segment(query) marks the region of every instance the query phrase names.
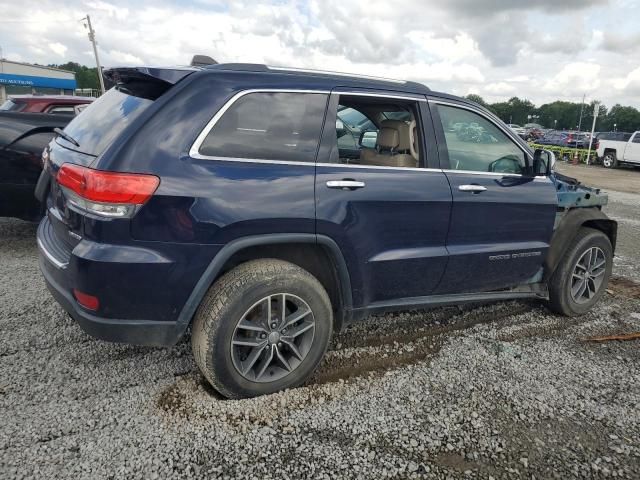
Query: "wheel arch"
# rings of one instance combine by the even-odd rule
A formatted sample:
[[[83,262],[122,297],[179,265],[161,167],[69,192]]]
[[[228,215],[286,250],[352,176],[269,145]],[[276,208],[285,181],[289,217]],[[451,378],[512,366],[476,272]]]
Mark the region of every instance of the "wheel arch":
[[[284,233],[244,237],[233,241],[224,246],[211,262],[195,286],[180,314],[178,323],[183,333],[188,328],[199,305],[212,284],[222,275],[241,263],[259,258],[275,258],[291,262],[308,271],[317,278],[329,294],[334,312],[334,329],[338,331],[349,321],[349,316],[353,306],[352,301],[350,276],[343,256],[337,244],[329,237],[312,234],[288,234]]]
[[[568,211],[564,216],[552,235],[549,250],[545,260],[545,279],[549,279],[556,269],[567,249],[576,236],[581,227],[593,228],[602,232],[609,238],[614,252],[615,252],[617,237],[617,222],[611,219],[599,209],[595,208],[575,208]]]

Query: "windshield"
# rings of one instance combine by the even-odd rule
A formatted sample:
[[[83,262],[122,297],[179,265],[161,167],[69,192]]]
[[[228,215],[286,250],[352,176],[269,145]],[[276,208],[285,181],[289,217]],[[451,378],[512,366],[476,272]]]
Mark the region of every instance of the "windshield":
[[[12,111],[16,112],[22,110],[22,108],[24,108],[25,103],[19,103],[15,102],[10,99],[6,101],[1,105],[0,106],[0,111]]]
[[[136,118],[154,101],[119,92],[116,88],[113,88],[86,107],[81,115],[74,118],[63,131],[79,143],[79,148],[71,144],[59,136],[57,140],[69,148],[85,153],[96,156],[102,153],[111,142]]]

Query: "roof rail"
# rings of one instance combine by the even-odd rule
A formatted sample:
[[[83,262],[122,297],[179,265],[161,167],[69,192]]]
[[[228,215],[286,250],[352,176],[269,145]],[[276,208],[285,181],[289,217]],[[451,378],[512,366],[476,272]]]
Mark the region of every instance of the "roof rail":
[[[347,77],[358,78],[388,82],[400,84],[405,84],[408,83],[404,80],[393,79],[389,78],[357,74],[341,72],[330,71],[311,69],[306,69],[289,67],[273,66],[266,66],[270,70],[283,71],[287,71],[305,73],[324,75],[342,76]]]

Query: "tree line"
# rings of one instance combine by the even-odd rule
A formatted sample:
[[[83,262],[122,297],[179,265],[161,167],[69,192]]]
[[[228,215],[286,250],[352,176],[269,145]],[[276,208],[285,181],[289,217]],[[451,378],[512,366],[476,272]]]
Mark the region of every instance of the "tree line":
[[[575,130],[580,126],[583,131],[591,131],[595,101],[585,104],[563,101],[556,101],[536,107],[530,100],[513,97],[506,102],[488,103],[480,96],[475,94],[469,94],[466,98],[480,104],[494,113],[504,122],[522,125],[529,123],[536,123],[548,128]],[[596,123],[596,131],[621,131],[632,132],[640,130],[640,111],[634,107],[617,104],[609,109],[604,105],[600,103]],[[582,120],[580,123],[580,114],[582,108]]]

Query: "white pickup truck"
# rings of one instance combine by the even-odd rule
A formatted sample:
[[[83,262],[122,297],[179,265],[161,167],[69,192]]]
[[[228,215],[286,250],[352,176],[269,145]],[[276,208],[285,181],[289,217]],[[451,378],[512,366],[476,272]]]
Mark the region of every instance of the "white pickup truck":
[[[621,164],[631,164],[640,165],[640,130],[632,134],[621,132],[603,132],[598,134],[599,145],[597,151],[597,156],[602,159],[603,166],[607,168],[614,168]]]

